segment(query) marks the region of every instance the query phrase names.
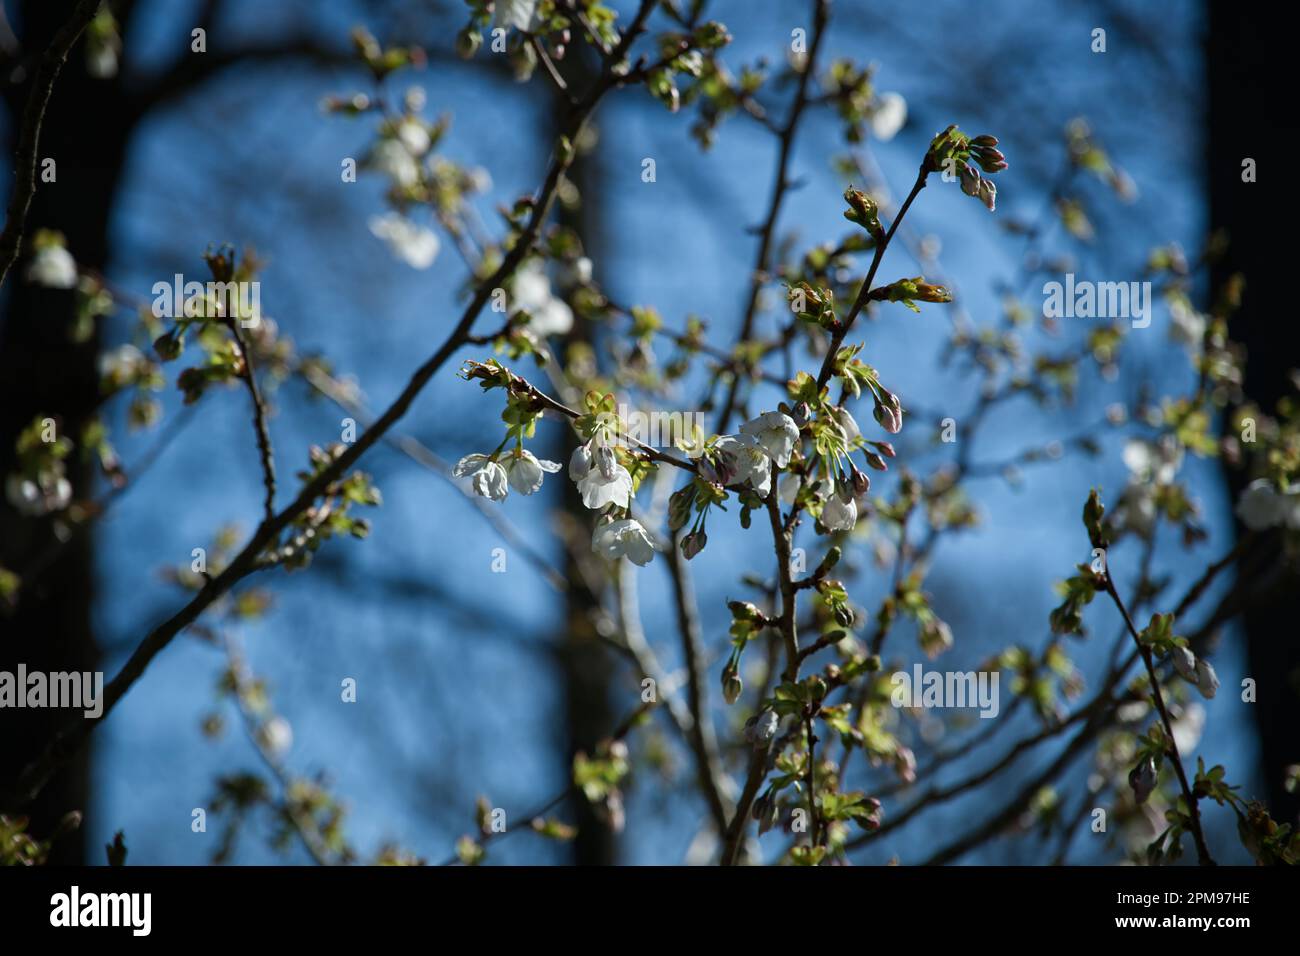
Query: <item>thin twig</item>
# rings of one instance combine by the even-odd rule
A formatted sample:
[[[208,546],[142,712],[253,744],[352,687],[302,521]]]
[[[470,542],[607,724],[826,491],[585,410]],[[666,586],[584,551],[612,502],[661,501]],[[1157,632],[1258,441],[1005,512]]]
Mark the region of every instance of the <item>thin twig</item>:
[[[1154,702],[1161,718],[1164,729],[1167,746],[1166,752],[1173,764],[1188,810],[1192,833],[1201,865],[1215,865],[1207,847],[1201,825],[1198,801],[1191,789],[1184,769],[1175,738],[1172,721],[1167,710],[1152,658],[1150,647],[1143,642],[1114,584],[1109,563],[1104,578],[1104,587],[1118,608],[1143,660],[1151,686]]]
[[[0,288],[17,258],[26,225],[27,217],[36,188],[36,170],[41,128],[48,103],[55,83],[70,50],[97,12],[102,0],[81,0],[66,23],[55,35],[40,61],[23,114],[15,156],[13,185],[4,229],[0,236]]]

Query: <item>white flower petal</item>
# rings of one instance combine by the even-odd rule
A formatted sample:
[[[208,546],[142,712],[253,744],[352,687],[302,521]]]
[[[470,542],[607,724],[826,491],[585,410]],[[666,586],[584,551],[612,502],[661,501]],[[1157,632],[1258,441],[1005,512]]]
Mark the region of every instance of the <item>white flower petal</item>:
[[[884,92],[877,96],[877,108],[871,119],[872,131],[875,138],[883,143],[895,137],[907,120],[907,103],[903,96],[896,92]]]
[[[369,221],[370,231],[378,238],[385,241],[396,256],[414,268],[422,270],[430,267],[439,252],[440,244],[438,237],[432,230],[416,224],[396,213],[390,213],[383,216],[373,216]]]

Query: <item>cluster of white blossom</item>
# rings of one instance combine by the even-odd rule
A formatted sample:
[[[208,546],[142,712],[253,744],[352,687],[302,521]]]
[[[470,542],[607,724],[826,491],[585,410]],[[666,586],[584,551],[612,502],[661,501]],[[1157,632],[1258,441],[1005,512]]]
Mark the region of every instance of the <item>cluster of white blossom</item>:
[[[614,423],[596,429],[590,438],[574,450],[567,470],[586,508],[605,512],[605,518],[594,531],[591,549],[611,560],[625,556],[638,565],[649,564],[657,547],[649,532],[630,514],[633,496],[633,478],[627,467],[619,461]],[[701,478],[721,486],[749,484],[760,497],[768,497],[772,488],[772,467],[787,468],[799,439],[799,428],[794,419],[780,411],[766,412],[741,426],[739,433],[720,436],[711,445],[712,454],[698,453],[695,466]],[[520,445],[510,451],[467,455],[456,464],[452,474],[458,478],[469,478],[472,492],[495,501],[503,501],[511,489],[528,496],[541,488],[545,473],[559,472],[560,464],[539,459]],[[830,530],[851,530],[857,515],[851,483],[847,500],[834,493],[823,512],[823,521]],[[799,479],[793,477],[793,484],[782,483],[783,497],[796,493]]]
[[[1236,507],[1236,513],[1246,527],[1253,531],[1261,531],[1280,526],[1293,530],[1300,529],[1300,488],[1280,492],[1269,479],[1257,479],[1243,490]]]

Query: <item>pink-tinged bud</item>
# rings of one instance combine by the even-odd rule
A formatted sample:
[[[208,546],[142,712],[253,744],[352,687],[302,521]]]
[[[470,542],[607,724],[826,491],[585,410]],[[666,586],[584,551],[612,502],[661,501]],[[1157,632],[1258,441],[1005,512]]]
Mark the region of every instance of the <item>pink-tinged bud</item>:
[[[894,448],[890,442],[872,442],[871,444],[875,447],[880,454],[886,457],[893,458],[897,456]]]
[[[705,547],[707,543],[707,535],[702,529],[691,532],[682,538],[680,546],[682,554],[687,560],[691,559],[702,551]]]
[[[997,189],[996,185],[990,180],[985,179],[981,181],[979,189],[979,199],[986,207],[991,212],[995,212]]]
[[[982,180],[974,165],[965,162],[960,169],[960,188],[967,196],[978,197]]]
[[[971,153],[985,173],[994,174],[1008,168],[1005,156],[998,149],[988,148]]]
[[[852,470],[852,484],[855,495],[862,496],[869,492],[870,488],[870,477],[865,473],[859,470],[854,466]]]
[[[989,148],[996,147],[999,142],[997,138],[988,134],[983,134],[972,138],[971,143],[972,145],[983,148]]]
[[[893,406],[877,402],[874,409],[874,416],[878,423],[889,433],[896,434],[901,430],[902,422],[901,410],[897,409]]]
[[[867,465],[879,471],[889,471],[889,466],[887,462],[874,452],[864,451],[861,456],[867,460]]]

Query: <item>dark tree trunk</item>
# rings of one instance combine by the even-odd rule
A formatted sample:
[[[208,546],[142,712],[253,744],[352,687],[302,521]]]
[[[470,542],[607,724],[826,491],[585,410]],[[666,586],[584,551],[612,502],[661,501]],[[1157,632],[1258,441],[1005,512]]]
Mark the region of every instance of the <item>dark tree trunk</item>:
[[[611,734],[619,717],[608,698],[614,665],[610,649],[600,641],[592,622],[592,613],[600,601],[586,585],[571,554],[566,554],[564,571],[570,583],[566,612],[567,627],[561,660],[564,668],[567,741],[565,772],[572,775],[571,757],[579,750],[592,754],[597,744]],[[576,210],[559,204],[558,222],[576,232],[590,257],[599,262],[598,183],[593,156],[578,156],[567,173],[582,198]],[[575,865],[611,865],[617,862],[616,838],[609,821],[580,794],[573,797],[573,810],[578,832],[572,846]],[[582,536],[589,535],[592,523],[573,482],[564,481],[564,510],[576,518],[577,547],[582,547]],[[584,91],[595,78],[593,65],[571,58],[561,64],[571,88]],[[593,331],[583,322],[577,322],[562,346],[592,341]],[[555,136],[568,113],[568,105],[556,97]],[[561,460],[565,468],[577,441],[566,434]]]
[[[109,220],[124,158],[129,121],[119,80],[91,78],[85,68],[81,42],[73,50],[53,92],[43,124],[38,157],[56,160],[56,182],[38,184],[28,219],[27,239],[40,227],[63,231],[69,249],[80,265],[102,271],[109,260]],[[25,254],[6,280],[0,331],[0,476],[12,472],[17,434],[37,416],[56,418],[62,433],[76,441],[98,403],[96,340],[73,343],[74,292],[28,285],[23,275]],[[20,661],[31,671],[95,671],[100,665],[91,620],[94,587],[92,537],[83,532],[34,580],[26,583],[14,614],[0,619],[0,670],[13,672]],[[46,709],[5,710],[0,738],[0,790],[4,790],[52,732],[71,716],[68,710]],[[84,752],[50,783],[28,813],[33,834],[44,837],[68,810],[90,811],[89,755]],[[0,565],[22,575],[53,540],[53,519],[20,517],[7,501],[0,502]],[[25,53],[39,55],[68,14],[72,1],[30,0],[22,5],[17,24]],[[92,465],[77,448],[67,466],[75,500],[92,495]],[[50,861],[72,863],[103,857],[88,850],[80,833],[59,841]],[[28,82],[5,88],[11,151],[28,93]]]
[[[1294,121],[1288,118],[1288,88],[1267,75],[1271,65],[1280,61],[1279,25],[1264,13],[1221,2],[1207,2],[1208,131],[1207,136],[1211,228],[1227,232],[1228,254],[1211,271],[1215,291],[1230,274],[1241,273],[1245,278],[1245,296],[1232,324],[1232,335],[1249,350],[1244,384],[1248,398],[1267,414],[1274,413],[1278,399],[1292,392],[1288,372],[1300,364],[1300,337],[1293,332],[1293,319],[1279,310],[1294,267],[1281,266],[1282,255],[1294,256],[1292,244],[1284,238],[1289,209],[1275,206],[1279,191],[1293,189],[1291,163],[1282,153],[1286,140],[1294,138]],[[1257,701],[1252,706],[1261,742],[1261,771],[1267,790],[1262,795],[1277,821],[1295,821],[1300,810],[1300,796],[1284,791],[1284,767],[1300,762],[1300,740],[1295,733],[1300,711],[1300,646],[1295,623],[1300,617],[1300,581],[1290,572],[1276,600],[1243,616],[1249,657],[1249,676],[1257,682]],[[1242,164],[1247,157],[1256,160],[1258,182],[1242,182]],[[1230,470],[1229,479],[1235,497],[1249,476]],[[1274,541],[1274,559],[1265,566],[1270,572],[1283,561]],[[1225,680],[1224,692],[1239,695],[1240,688]]]

